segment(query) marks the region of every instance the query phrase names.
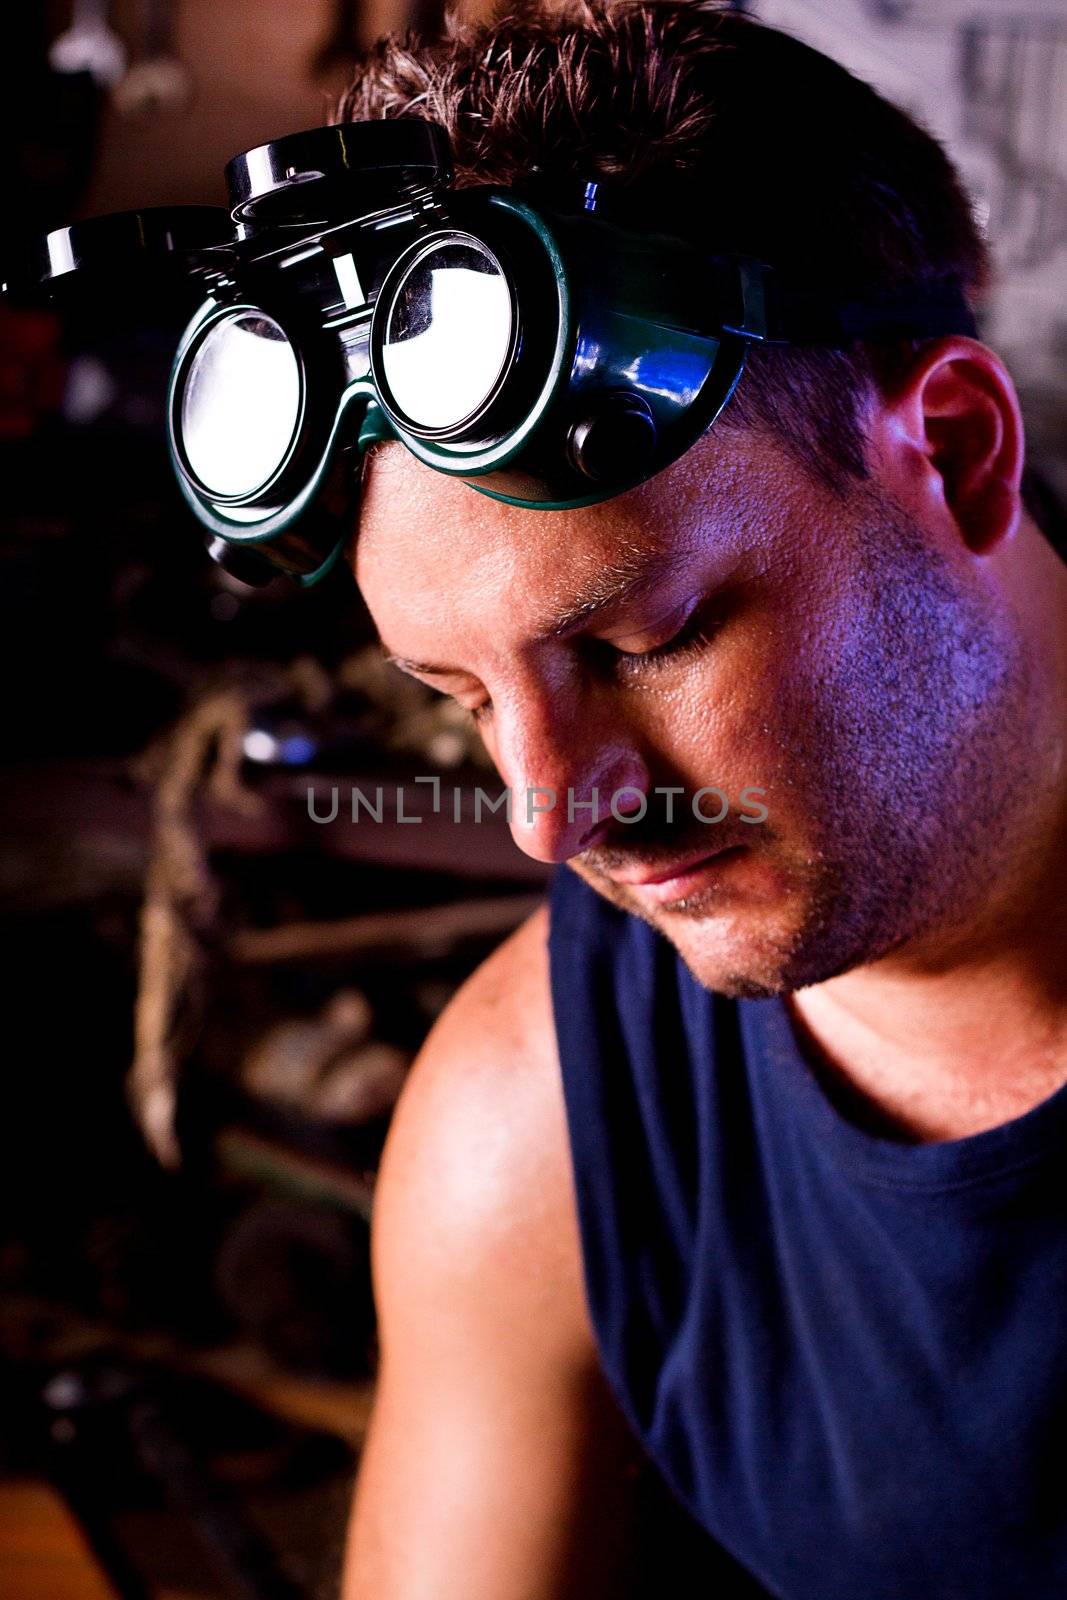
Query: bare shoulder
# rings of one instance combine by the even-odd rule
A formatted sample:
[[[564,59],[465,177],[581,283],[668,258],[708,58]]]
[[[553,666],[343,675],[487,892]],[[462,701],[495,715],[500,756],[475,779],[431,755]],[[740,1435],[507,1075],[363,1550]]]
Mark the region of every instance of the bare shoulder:
[[[638,1451],[599,1365],[586,1305],[565,1112],[555,1041],[547,958],[547,912],[532,917],[478,969],[442,1015],[413,1067],[390,1129],[374,1203],[373,1256],[381,1356],[373,1416],[360,1467],[346,1566],[345,1600],[406,1600],[422,1594],[445,1600],[571,1600],[574,1596],[628,1594]]]
[[[493,1061],[503,1051],[515,1051],[515,1080],[554,1074],[557,1063],[548,962],[549,913],[545,905],[528,917],[477,969],[457,993],[430,1036],[425,1054],[439,1071],[458,1046],[459,1054],[469,1059],[473,1047]]]
[[[416,1061],[397,1108],[383,1160],[375,1218],[375,1267],[379,1301],[405,1296],[419,1301],[447,1282],[449,1305],[460,1306],[466,1290],[479,1305],[500,1307],[502,1295],[517,1315],[542,1319],[541,1335],[574,1342],[575,1351],[593,1349],[586,1315],[569,1148],[552,1009],[547,950],[548,911],[542,907],[474,972],[440,1017]]]

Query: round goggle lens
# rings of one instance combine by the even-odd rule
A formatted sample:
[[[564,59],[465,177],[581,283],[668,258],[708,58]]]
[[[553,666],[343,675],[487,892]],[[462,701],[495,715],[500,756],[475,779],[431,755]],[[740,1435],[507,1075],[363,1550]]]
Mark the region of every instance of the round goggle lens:
[[[181,399],[181,441],[188,467],[206,490],[226,497],[248,495],[270,479],[286,457],[298,425],[301,401],[300,367],[293,347],[283,329],[268,316],[257,312],[244,312],[215,324],[199,346],[189,366]]]
[[[500,265],[488,250],[471,241],[439,244],[417,259],[394,293],[388,310],[381,347],[382,372],[395,407],[417,428],[444,429],[458,425],[484,405],[496,386],[512,349],[513,322],[512,297]]]

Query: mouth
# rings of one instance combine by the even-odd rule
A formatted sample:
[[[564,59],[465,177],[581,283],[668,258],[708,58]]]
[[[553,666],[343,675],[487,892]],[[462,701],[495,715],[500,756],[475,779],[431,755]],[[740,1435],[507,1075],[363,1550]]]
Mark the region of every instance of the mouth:
[[[636,868],[606,875],[615,886],[638,891],[640,898],[655,903],[665,903],[683,899],[705,885],[725,867],[727,863],[741,855],[747,847],[743,845],[723,846],[716,850],[657,868]]]

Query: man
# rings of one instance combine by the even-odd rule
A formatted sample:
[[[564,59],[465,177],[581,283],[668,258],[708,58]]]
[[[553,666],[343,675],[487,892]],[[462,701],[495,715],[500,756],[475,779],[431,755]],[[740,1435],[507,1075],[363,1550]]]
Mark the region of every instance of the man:
[[[346,1600],[541,1600],[632,1592],[635,1462],[645,1458],[756,1591],[795,1600],[1048,1597],[1067,1593],[1067,1521],[1058,1474],[1067,1399],[1067,1247],[1064,1240],[1067,1048],[1064,945],[1067,572],[1022,502],[1023,433],[1011,380],[995,353],[956,334],[884,347],[758,353],[719,421],[681,459],[642,486],[593,507],[547,514],[480,496],[388,443],[367,466],[353,568],[389,654],[471,712],[506,783],[560,800],[513,813],[520,847],[559,868],[548,909],[523,926],[467,983],[431,1034],[401,1100],[381,1172],[374,1238],[383,1363],[351,1528]],[[508,182],[529,168],[631,182],[683,177],[727,244],[818,286],[875,292],[951,272],[978,294],[986,261],[965,196],[937,144],[861,83],[799,44],[711,5],[647,1],[525,12],[428,48],[385,43],[357,76],[342,116],[427,115],[447,125],[464,181]],[[709,1566],[699,1593],[735,1593]]]

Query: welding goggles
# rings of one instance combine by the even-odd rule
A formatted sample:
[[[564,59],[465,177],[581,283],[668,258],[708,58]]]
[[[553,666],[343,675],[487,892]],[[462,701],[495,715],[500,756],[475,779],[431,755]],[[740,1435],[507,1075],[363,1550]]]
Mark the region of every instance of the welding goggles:
[[[716,419],[738,382],[750,347],[768,342],[844,348],[858,340],[905,339],[976,330],[959,283],[944,279],[873,301],[832,301],[794,290],[769,266],[649,209],[632,190],[590,181],[455,187],[448,134],[428,120],[398,119],[337,125],[292,135],[237,156],[225,170],[232,210],[182,206],[93,219],[48,234],[31,275],[53,290],[72,275],[113,274],[134,260],[166,262],[202,285],[205,300],[182,336],[169,389],[166,430],[178,482],[218,562],[247,582],[264,581],[280,571],[309,584],[330,570],[354,524],[363,454],[374,441],[398,440],[424,464],[509,504],[547,510],[587,506],[638,485],[684,454]]]

